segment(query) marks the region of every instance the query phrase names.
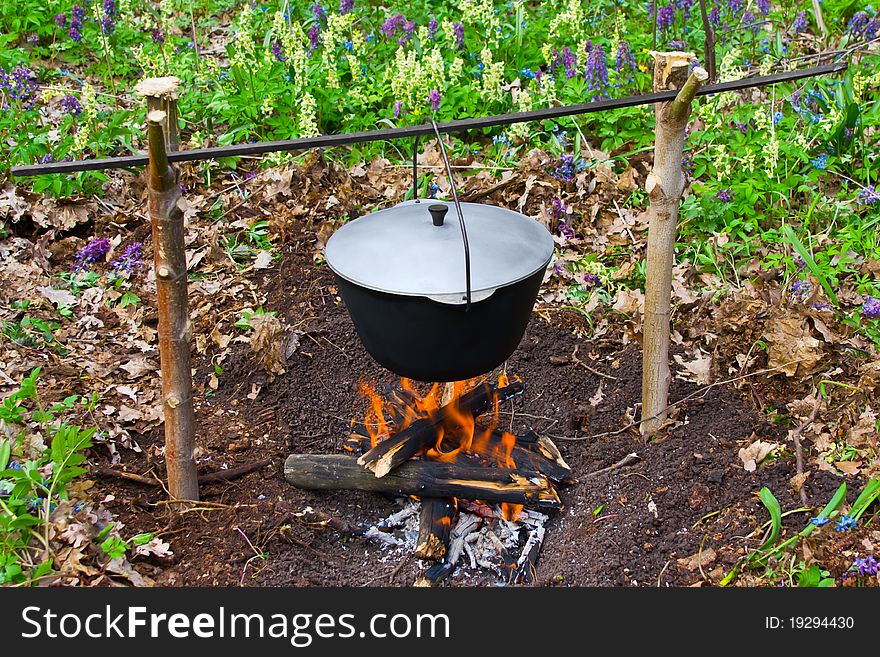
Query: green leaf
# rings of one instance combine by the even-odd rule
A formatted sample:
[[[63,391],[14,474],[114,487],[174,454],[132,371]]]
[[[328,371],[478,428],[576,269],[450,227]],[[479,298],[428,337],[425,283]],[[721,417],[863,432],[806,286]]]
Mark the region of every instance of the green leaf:
[[[0,445],[0,471],[5,470],[10,460],[11,454],[11,446],[9,440],[4,440]]]
[[[150,542],[154,538],[155,534],[147,532],[149,533],[143,533],[136,535],[130,539],[130,543],[134,546],[140,546]]]
[[[121,297],[119,303],[119,308],[124,308],[128,306],[135,306],[142,300],[137,295],[127,290]]]
[[[867,484],[852,506],[850,514],[858,520],[874,500],[880,497],[880,478],[874,478]]]
[[[786,224],[782,227],[786,237],[793,247],[805,262],[812,273],[820,283],[827,294],[834,304],[838,306],[838,300],[830,284],[819,268],[812,256],[806,249],[794,233],[790,225]]]
[[[763,550],[775,544],[781,530],[781,519],[782,515],[781,508],[778,501],[772,493],[767,487],[763,487],[760,492],[759,497],[771,516],[771,527],[770,534],[765,542],[758,549]]]

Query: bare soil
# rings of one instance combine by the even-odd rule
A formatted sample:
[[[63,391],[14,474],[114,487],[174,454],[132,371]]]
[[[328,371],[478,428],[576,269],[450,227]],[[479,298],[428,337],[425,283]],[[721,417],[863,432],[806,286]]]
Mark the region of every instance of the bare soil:
[[[784,443],[785,429],[768,423],[754,411],[752,398],[730,386],[716,386],[678,408],[674,424],[659,439],[645,443],[634,428],[617,432],[629,423],[641,392],[640,349],[609,341],[575,337],[574,331],[583,328],[579,314],[559,309],[534,316],[521,345],[506,366],[526,383],[526,393],[505,410],[515,432],[531,427],[554,438],[580,483],[560,490],[565,508],[550,521],[537,569],[537,585],[689,585],[700,581],[715,582],[756,538],[746,538],[768,518],[756,495],[762,485],[772,488],[784,510],[800,507],[800,500],[788,488],[794,472],[794,456],[787,453],[749,474],[736,454],[744,441],[754,434]],[[211,471],[271,458],[272,465],[234,481],[203,486],[203,504],[173,519],[159,489],[101,477],[95,485],[100,497],[113,496],[105,505],[125,523],[127,533],[159,530],[175,551],[171,560],[135,561],[136,567],[163,585],[351,586],[412,584],[425,566],[413,557],[401,564],[376,545],[359,538],[343,541],[333,530],[304,527],[292,514],[308,506],[353,523],[372,523],[400,508],[399,501],[368,493],[301,491],[285,483],[281,463],[288,453],[339,453],[351,418],[363,416],[364,402],[356,392],[358,380],[393,382],[394,377],[374,363],[361,345],[325,266],[314,263],[306,234],[287,240],[281,264],[255,283],[268,292],[267,307],[284,309],[279,318],[302,333],[298,347],[287,363],[287,372],[271,381],[255,362],[247,344],[240,344],[224,363],[219,388],[211,396],[206,388],[196,390],[200,470]],[[163,473],[160,429],[137,437],[145,453],[134,458],[127,452],[123,462],[130,471]],[[811,504],[823,504],[840,483],[836,477],[819,471],[807,482]],[[589,474],[612,464],[634,451],[641,459],[635,464],[595,476]],[[672,400],[694,393],[700,386],[676,379],[672,387]],[[206,382],[214,367],[206,357],[195,360],[196,381]],[[443,585],[489,584],[494,581],[452,576]],[[713,556],[694,569],[677,561],[700,553]],[[610,378],[600,377],[568,358],[579,347],[577,358]],[[802,527],[809,517],[802,513],[787,517],[793,527]],[[560,439],[608,433],[616,434],[574,441]]]

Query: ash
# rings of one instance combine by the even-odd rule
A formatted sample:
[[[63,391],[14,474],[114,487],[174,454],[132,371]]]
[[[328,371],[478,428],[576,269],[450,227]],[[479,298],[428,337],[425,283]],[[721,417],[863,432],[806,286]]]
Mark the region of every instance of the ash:
[[[475,583],[485,583],[487,579],[494,585],[527,584],[534,580],[534,569],[544,537],[548,515],[529,509],[523,509],[515,522],[503,519],[500,505],[490,506],[480,502],[460,502],[456,522],[451,532],[449,548],[443,562],[422,562],[424,570],[416,585],[431,586],[446,578]],[[415,550],[419,532],[420,502],[407,499],[401,501],[404,507],[369,528],[364,536],[381,544],[383,551],[382,562],[396,561]]]

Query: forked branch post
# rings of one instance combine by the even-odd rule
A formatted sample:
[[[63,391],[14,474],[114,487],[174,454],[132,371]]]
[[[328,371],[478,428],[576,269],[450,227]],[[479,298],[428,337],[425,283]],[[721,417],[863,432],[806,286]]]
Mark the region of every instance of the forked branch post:
[[[168,125],[168,116],[163,110],[150,110],[147,115],[149,160],[148,177],[149,206],[154,250],[158,311],[158,332],[165,433],[165,454],[169,492],[175,500],[199,500],[198,480],[194,456],[195,442],[195,423],[193,407],[191,372],[191,348],[192,330],[189,316],[183,214],[178,203],[181,197],[177,170],[168,163],[164,125]]]
[[[708,73],[701,67],[689,68],[694,55],[686,52],[652,52],[655,61],[654,91],[679,90],[674,100],[655,104],[656,127],[653,169],[646,179],[646,188],[650,201],[650,219],[648,239],[643,339],[643,361],[641,434],[652,435],[666,420],[670,379],[669,354],[672,270],[674,263],[674,253],[679,205],[684,186],[684,178],[681,166],[686,127],[694,98],[701,85],[708,79]]]

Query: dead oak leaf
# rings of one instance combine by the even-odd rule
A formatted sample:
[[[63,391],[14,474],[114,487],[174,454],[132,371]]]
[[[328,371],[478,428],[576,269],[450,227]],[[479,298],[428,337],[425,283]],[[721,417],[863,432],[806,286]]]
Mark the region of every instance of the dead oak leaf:
[[[790,377],[797,375],[806,376],[813,372],[822,359],[823,355],[820,341],[813,337],[804,319],[800,317],[788,316],[790,317],[770,318],[764,337],[768,343],[768,368],[780,370]]]
[[[136,379],[141,377],[148,373],[154,371],[155,367],[148,361],[146,357],[141,356],[132,359],[118,368],[128,372],[128,379]]]
[[[694,355],[694,360],[690,361],[686,361],[681,355],[674,355],[675,361],[685,369],[689,374],[689,376],[684,376],[685,380],[689,379],[701,385],[707,385],[711,383],[711,372],[712,358],[698,350]]]

